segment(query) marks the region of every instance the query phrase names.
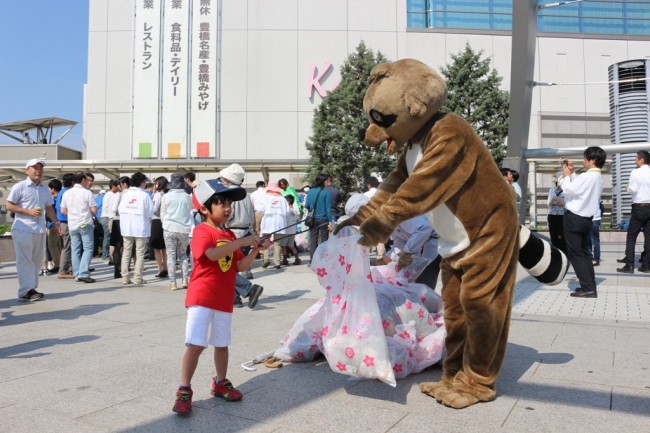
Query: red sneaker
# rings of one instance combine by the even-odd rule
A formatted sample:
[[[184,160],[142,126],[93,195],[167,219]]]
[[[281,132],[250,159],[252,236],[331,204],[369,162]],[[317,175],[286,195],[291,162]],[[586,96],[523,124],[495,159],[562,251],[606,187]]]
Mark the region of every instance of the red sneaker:
[[[302,260],[296,257],[295,261],[294,261],[293,265],[300,265],[302,262]]]
[[[237,401],[242,399],[243,395],[240,391],[236,389],[228,379],[225,379],[217,384],[216,377],[215,377],[212,382],[211,387],[211,395],[215,397],[219,397],[223,398],[227,401]]]
[[[192,404],[191,404],[193,392],[191,389],[187,389],[179,388],[176,393],[176,398],[175,403],[173,407],[173,411],[179,414],[188,414],[192,412]]]

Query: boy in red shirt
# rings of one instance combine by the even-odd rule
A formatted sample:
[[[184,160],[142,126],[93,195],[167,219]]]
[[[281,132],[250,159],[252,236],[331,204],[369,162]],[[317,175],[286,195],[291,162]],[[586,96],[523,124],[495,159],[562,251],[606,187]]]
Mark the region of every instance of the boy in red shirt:
[[[183,359],[181,380],[173,410],[180,414],[189,414],[192,410],[191,402],[192,396],[191,379],[196,369],[200,355],[209,343],[215,347],[214,361],[217,374],[211,385],[211,394],[232,401],[240,400],[243,396],[226,377],[228,362],[228,346],[231,341],[231,322],[235,292],[236,272],[246,270],[251,264],[258,253],[269,246],[268,240],[262,243],[257,235],[237,239],[233,232],[224,227],[231,214],[231,202],[246,198],[246,191],[240,187],[228,187],[219,179],[203,181],[193,192],[193,202],[201,214],[203,223],[195,227],[191,244],[194,261],[194,268],[190,278],[185,304],[188,311],[186,327],[186,352]],[[244,256],[240,249],[245,246],[253,247],[248,255]],[[209,327],[211,331],[208,339]]]

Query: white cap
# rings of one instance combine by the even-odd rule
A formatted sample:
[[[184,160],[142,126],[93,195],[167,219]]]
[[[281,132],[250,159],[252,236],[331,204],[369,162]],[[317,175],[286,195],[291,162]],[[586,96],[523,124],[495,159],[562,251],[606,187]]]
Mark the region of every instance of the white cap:
[[[103,189],[99,191],[100,196],[101,194],[105,194],[106,192],[107,191]]]
[[[237,185],[241,185],[244,179],[245,175],[245,170],[238,164],[231,164],[231,165],[220,171],[219,177],[226,179],[232,183]]]
[[[350,217],[354,216],[358,211],[360,207],[367,204],[371,199],[363,194],[353,194],[346,203],[345,208],[345,214]]]
[[[36,159],[31,159],[27,162],[25,167],[26,169],[30,167],[40,163],[44,168],[46,165],[46,164],[44,160],[38,159],[34,158]]]

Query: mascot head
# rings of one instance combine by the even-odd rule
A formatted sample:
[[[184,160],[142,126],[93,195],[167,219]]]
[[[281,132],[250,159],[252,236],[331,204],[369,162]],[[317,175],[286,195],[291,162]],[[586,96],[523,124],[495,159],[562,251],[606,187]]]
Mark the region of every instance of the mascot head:
[[[365,130],[360,131],[360,138],[366,146],[375,147],[387,140],[388,146],[388,154],[394,154],[408,142],[439,110],[445,102],[447,95],[447,87],[441,76],[434,70],[418,60],[410,59],[403,59],[390,63],[386,63],[378,65],[372,69],[369,81],[370,84],[363,102],[364,109],[370,121],[370,126]]]

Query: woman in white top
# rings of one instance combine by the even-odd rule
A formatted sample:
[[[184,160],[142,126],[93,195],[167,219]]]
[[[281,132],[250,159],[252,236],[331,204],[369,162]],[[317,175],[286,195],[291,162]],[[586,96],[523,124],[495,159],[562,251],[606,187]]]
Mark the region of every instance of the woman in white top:
[[[151,236],[149,240],[149,247],[154,249],[156,262],[158,267],[158,274],[154,275],[158,278],[164,278],[168,276],[167,261],[167,253],[166,246],[161,218],[161,206],[163,198],[169,189],[167,177],[161,176],[156,179],[154,183],[152,196],[154,215],[151,222]]]
[[[185,193],[183,175],[180,173],[175,173],[171,175],[170,190],[163,196],[161,205],[160,214],[164,236],[168,261],[171,265],[171,272],[169,272],[170,286],[170,290],[177,290],[176,279],[176,260],[180,261],[182,273],[182,288],[187,288],[189,277],[189,265],[187,259],[187,248],[189,244],[189,239],[193,224],[192,215],[192,207],[191,196]]]
[[[273,233],[277,231],[276,236],[281,237],[285,231],[280,229],[287,227],[287,216],[290,212],[289,204],[281,194],[283,190],[278,186],[278,182],[271,180],[266,188],[266,194],[263,202],[259,210],[263,215],[260,226],[261,235]],[[279,242],[274,242],[273,248],[274,252],[274,267],[279,270],[281,263],[280,258],[281,246]],[[269,250],[265,249],[263,255],[263,262],[262,267],[265,268],[270,265],[269,254]]]

